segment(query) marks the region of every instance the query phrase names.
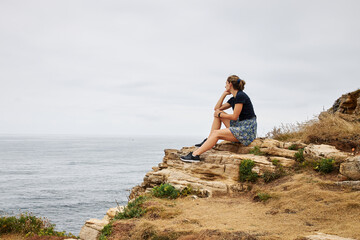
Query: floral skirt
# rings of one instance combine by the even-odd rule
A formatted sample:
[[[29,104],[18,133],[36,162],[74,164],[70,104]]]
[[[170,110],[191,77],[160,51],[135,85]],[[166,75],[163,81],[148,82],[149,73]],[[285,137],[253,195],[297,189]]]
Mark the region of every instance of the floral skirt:
[[[239,140],[240,143],[246,146],[250,144],[256,137],[257,127],[256,117],[253,117],[255,118],[240,121],[236,120],[230,120],[230,128],[229,128],[234,137]]]

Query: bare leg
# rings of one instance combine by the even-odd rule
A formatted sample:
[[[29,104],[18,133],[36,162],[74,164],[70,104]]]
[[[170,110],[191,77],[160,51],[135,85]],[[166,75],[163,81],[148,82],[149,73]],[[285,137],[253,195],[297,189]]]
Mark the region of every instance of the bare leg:
[[[238,142],[238,140],[234,137],[229,128],[225,128],[225,129],[216,130],[212,131],[212,132],[209,137],[202,146],[195,151],[194,150],[193,155],[199,155],[205,152],[213,147],[217,142],[220,139],[226,140],[234,142]]]
[[[221,123],[224,123],[225,127],[228,128],[229,128],[230,124],[230,120],[228,119],[226,119],[214,117],[214,118],[211,129],[210,133],[208,137],[209,138],[211,134],[214,130],[219,130],[221,127]]]

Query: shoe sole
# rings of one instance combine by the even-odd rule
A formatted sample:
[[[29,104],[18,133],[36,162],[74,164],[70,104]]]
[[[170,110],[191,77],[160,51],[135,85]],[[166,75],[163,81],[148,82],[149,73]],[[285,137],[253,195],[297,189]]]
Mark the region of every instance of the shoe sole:
[[[186,162],[200,162],[200,160],[194,160],[184,159],[180,158],[181,161]]]

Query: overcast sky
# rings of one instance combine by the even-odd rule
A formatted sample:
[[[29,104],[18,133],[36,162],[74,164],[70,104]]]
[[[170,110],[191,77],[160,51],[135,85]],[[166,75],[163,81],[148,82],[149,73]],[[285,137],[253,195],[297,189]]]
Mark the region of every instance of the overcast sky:
[[[323,110],[330,108],[337,98],[360,87],[360,0],[306,0],[218,1],[206,0],[158,1],[140,0],[124,1],[60,0],[28,1],[0,0],[0,134],[104,134],[127,135],[186,135],[199,136],[199,141],[207,135],[213,119],[213,107],[224,90],[226,78],[233,73],[246,81],[245,92],[251,97],[258,119],[258,135],[263,136],[274,127],[281,124],[301,122],[312,118]]]

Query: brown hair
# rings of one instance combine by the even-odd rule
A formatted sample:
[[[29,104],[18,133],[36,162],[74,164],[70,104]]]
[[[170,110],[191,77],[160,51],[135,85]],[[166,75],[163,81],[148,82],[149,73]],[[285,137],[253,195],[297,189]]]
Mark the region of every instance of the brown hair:
[[[244,89],[244,85],[245,87],[246,82],[238,77],[239,76],[233,75],[232,75],[228,77],[227,80],[230,83],[232,83],[233,87],[235,90],[239,90],[243,91]]]

